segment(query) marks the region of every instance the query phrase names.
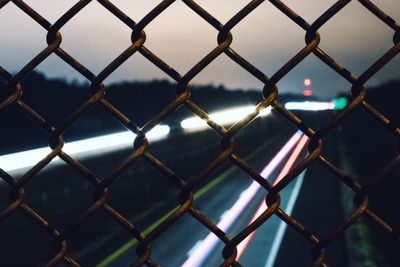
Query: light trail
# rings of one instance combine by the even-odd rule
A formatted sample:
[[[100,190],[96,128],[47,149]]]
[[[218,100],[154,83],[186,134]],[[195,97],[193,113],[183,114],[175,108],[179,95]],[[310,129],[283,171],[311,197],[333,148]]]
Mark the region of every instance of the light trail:
[[[343,109],[347,104],[347,98],[339,98],[333,100],[329,102],[309,101],[297,102],[287,102],[284,107],[289,110],[317,111],[326,110],[334,110]],[[249,105],[217,111],[209,114],[209,119],[221,125],[226,125],[234,123],[244,118],[249,114],[256,110],[256,106]],[[189,131],[195,131],[207,129],[208,126],[207,121],[196,116],[188,118],[181,121],[181,126],[184,130]],[[262,109],[258,115],[258,117],[264,117],[271,113],[271,105],[266,108]]]
[[[340,110],[344,109],[347,105],[348,102],[346,97],[339,97],[341,98],[336,98],[329,102],[308,101],[300,102],[288,102],[285,104],[285,108],[289,110],[296,110],[311,111],[332,110]]]
[[[194,201],[202,197],[212,189],[217,187],[219,185],[234,173],[238,170],[235,166],[231,166],[219,175],[214,179],[201,188],[195,191],[194,196]],[[136,238],[132,238],[132,239],[125,243],[120,247],[114,251],[94,266],[99,267],[104,267],[108,266],[130,250],[133,247],[138,244],[138,240]],[[271,139],[264,143],[245,157],[244,160],[248,161],[252,159],[267,147],[268,147],[272,144],[279,139],[280,133],[275,133]],[[179,206],[175,206],[145,229],[142,231],[145,235],[149,234],[171,215],[171,214],[179,208]],[[193,248],[197,247],[195,245]],[[201,242],[201,240],[198,241]]]
[[[85,157],[92,156],[101,153],[106,153],[132,146],[136,135],[130,131],[126,131],[122,132],[86,139],[67,143],[63,146],[63,151],[70,155]],[[33,166],[49,154],[52,150],[48,147],[47,147],[20,152],[0,156],[0,167],[9,172],[15,171]],[[163,125],[159,125],[154,128],[145,135],[151,141],[157,141],[163,139],[168,135],[170,130],[169,126]],[[62,161],[57,156],[51,163],[57,163]]]
[[[285,108],[289,110],[297,110],[312,111],[331,110],[335,109],[335,106],[333,102],[317,102],[309,101],[305,101],[303,102],[288,102],[285,104]]]
[[[303,135],[301,131],[297,131],[282,148],[266,167],[263,170],[260,175],[267,180],[271,174],[288,154],[290,151],[300,139]]]
[[[290,170],[299,156],[301,152],[305,146],[308,140],[307,136],[303,135],[293,152],[285,164],[278,176],[273,183],[273,185],[275,185],[281,181],[282,179]],[[237,246],[237,255],[236,259],[237,261],[241,257],[255,233],[256,232],[253,232]],[[267,210],[267,206],[264,200],[262,200],[261,204],[252,218],[249,224],[249,225],[255,221],[263,212]]]
[[[225,125],[233,123],[238,121],[244,118],[249,114],[256,110],[256,106],[243,106],[241,107],[233,108],[219,111],[209,114],[209,118],[213,121],[221,125]],[[204,129],[208,127],[207,121],[198,117],[192,117],[182,120],[181,127],[186,130],[191,130],[191,131]],[[266,116],[271,113],[271,107],[267,107],[260,111],[258,115],[260,117]]]
[[[242,192],[239,198],[235,203],[229,210],[224,213],[220,221],[217,225],[223,232],[227,231],[232,224],[237,218],[250,201],[251,201],[257,192],[259,188],[259,183],[253,182],[246,190]],[[200,266],[214,247],[216,246],[219,240],[217,236],[212,233],[210,233],[201,243],[197,244],[195,248],[191,250],[189,258],[183,263],[182,267],[191,267]]]
[[[223,232],[227,231],[246,206],[254,197],[261,186],[257,182],[253,181],[249,187],[243,192],[233,206],[227,211],[226,211],[217,225]],[[197,267],[201,265],[217,244],[219,240],[217,236],[213,233],[209,233],[200,243],[196,243],[196,246],[190,250],[189,258],[180,266],[185,267]],[[279,164],[292,149],[302,136],[302,133],[298,130],[282,148],[278,153],[262,171],[261,176],[265,178],[269,177]]]

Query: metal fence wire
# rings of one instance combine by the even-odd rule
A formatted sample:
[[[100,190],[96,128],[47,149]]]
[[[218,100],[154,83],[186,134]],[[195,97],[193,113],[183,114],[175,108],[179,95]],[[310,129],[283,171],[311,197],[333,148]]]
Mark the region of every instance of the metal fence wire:
[[[276,72],[271,77],[267,77],[262,70],[258,69],[230,47],[232,40],[232,29],[265,1],[261,0],[252,0],[224,24],[193,0],[181,0],[192,10],[218,32],[218,45],[191,68],[187,73],[181,74],[145,47],[146,27],[172,4],[176,0],[164,0],[138,22],[134,21],[109,0],[96,0],[106,9],[132,30],[131,38],[132,44],[99,73],[95,75],[70,54],[62,48],[62,28],[89,4],[92,0],[80,0],[53,24],[22,0],[0,0],[0,8],[9,5],[15,5],[47,31],[47,47],[38,54],[17,73],[13,75],[0,66],[0,75],[7,83],[10,93],[6,99],[0,103],[0,113],[13,106],[21,110],[48,133],[51,152],[17,180],[0,168],[0,177],[9,185],[10,199],[9,204],[4,210],[0,210],[0,225],[18,210],[30,218],[53,238],[57,248],[52,259],[47,262],[47,266],[55,266],[62,262],[70,266],[81,266],[78,262],[69,255],[67,239],[92,216],[101,210],[105,211],[131,235],[138,239],[137,257],[131,266],[160,266],[152,259],[151,244],[185,214],[189,214],[215,234],[225,244],[222,266],[242,266],[235,260],[237,252],[236,246],[274,214],[312,244],[311,266],[328,266],[323,251],[361,217],[368,217],[387,233],[397,239],[397,235],[390,225],[368,206],[368,196],[374,189],[400,162],[399,155],[365,183],[361,184],[345,173],[322,154],[323,138],[349,114],[359,107],[366,111],[398,138],[400,134],[400,129],[395,126],[382,114],[366,101],[364,84],[393,58],[397,55],[400,49],[400,28],[398,23],[368,0],[358,0],[366,9],[394,31],[393,46],[363,73],[358,78],[319,47],[321,37],[317,31],[346,6],[352,0],[339,0],[313,22],[309,23],[288,6],[279,0],[269,0],[276,8],[305,31],[305,46]],[[296,127],[309,137],[308,155],[274,186],[259,175],[257,171],[235,153],[234,136],[255,118],[260,111],[269,106],[285,117]],[[243,170],[266,190],[265,200],[269,208],[252,223],[240,231],[236,236],[230,237],[193,205],[194,201],[193,193],[205,177],[226,161],[230,161]],[[281,209],[279,193],[313,162],[318,162],[337,177],[342,183],[354,192],[354,208],[338,227],[325,236],[319,237]],[[351,84],[351,100],[345,109],[335,113],[333,117],[319,129],[313,129],[307,125],[297,116],[286,109],[277,99],[279,92],[276,84],[310,54],[314,54],[327,66]],[[176,111],[180,106],[185,106],[197,116],[207,121],[209,126],[220,135],[220,154],[191,180],[184,180],[149,152],[146,134],[157,125]],[[228,129],[209,120],[208,114],[191,100],[190,94],[192,89],[191,82],[204,68],[224,52],[232,60],[232,64],[237,64],[264,84],[262,92],[263,99],[257,106],[256,111],[248,115]],[[180,206],[157,227],[149,233],[145,234],[107,203],[108,188],[121,174],[139,158],[143,158],[157,168],[160,173],[173,182],[180,193]],[[101,179],[75,159],[63,151],[65,131],[94,106],[99,106],[114,117],[120,123],[137,135],[133,151],[108,177]],[[154,116],[141,128],[104,98],[106,88],[103,81],[136,53],[139,53],[170,77],[177,82],[175,99]],[[24,200],[24,188],[54,157],[59,157],[94,185],[93,204],[62,232],[48,222],[46,218],[29,206]],[[23,79],[48,57],[54,54],[77,71],[90,82],[91,96],[66,119],[56,126],[52,125],[21,99],[21,95],[24,89],[20,83]]]

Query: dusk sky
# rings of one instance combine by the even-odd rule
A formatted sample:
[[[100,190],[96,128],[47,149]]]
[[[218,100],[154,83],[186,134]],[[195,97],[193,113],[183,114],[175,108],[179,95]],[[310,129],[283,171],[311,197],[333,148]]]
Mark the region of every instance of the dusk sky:
[[[352,1],[346,8],[320,29],[321,39],[320,47],[355,74],[359,75],[392,46],[393,31],[356,1]],[[231,47],[269,76],[276,71],[305,45],[304,38],[305,32],[279,11],[273,5],[266,1],[232,30],[234,40]],[[152,22],[145,30],[147,37],[145,46],[183,75],[188,70],[217,45],[216,41],[218,32],[179,0]],[[130,45],[130,29],[118,20],[97,2],[93,1],[88,6],[61,29],[63,39],[61,47],[96,74]],[[20,10],[12,3],[8,3],[0,12],[0,65],[14,74],[46,46],[46,31]],[[302,92],[304,78],[309,77],[313,81],[312,88],[317,95],[329,97],[350,89],[350,85],[322,63],[315,56],[311,55],[278,83],[280,92]],[[246,88],[262,89],[262,84],[226,56],[221,55],[191,82],[195,84],[222,84],[230,88]],[[123,80],[143,80],[167,78],[168,77],[139,54],[134,56],[107,79],[105,84]],[[230,18],[250,1],[240,0],[198,0],[197,2],[223,23]],[[310,23],[336,2],[331,0],[289,0],[283,1]],[[53,23],[77,1],[25,0],[39,13]],[[81,76],[56,56],[52,55],[36,69],[51,77],[63,77],[69,79],[83,80]],[[111,1],[136,21],[140,20],[145,14],[161,1],[152,0],[117,0]],[[392,79],[400,78],[400,55],[390,62],[366,85],[373,85]],[[397,21],[400,21],[400,4],[398,0],[377,0],[373,2]]]

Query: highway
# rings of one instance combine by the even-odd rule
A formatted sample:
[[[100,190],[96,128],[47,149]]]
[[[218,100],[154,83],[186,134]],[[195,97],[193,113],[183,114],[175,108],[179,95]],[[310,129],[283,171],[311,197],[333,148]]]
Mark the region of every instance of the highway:
[[[238,233],[267,208],[264,200],[266,192],[246,174],[231,163],[225,163],[208,177],[206,184],[196,190],[194,205],[230,237]],[[111,185],[108,203],[135,223],[146,235],[159,224],[177,207],[179,190],[173,186],[157,171],[139,160],[134,166],[125,172]],[[300,160],[307,155],[306,148],[307,138],[301,133],[290,129],[273,115],[251,125],[237,139],[238,154],[272,183],[276,183]],[[62,230],[73,219],[93,203],[90,197],[94,189],[63,162],[56,162],[37,175],[27,186],[26,202],[46,218],[51,224]],[[137,240],[133,238],[106,214],[99,212],[68,239],[69,253],[83,266],[130,266],[136,259]],[[221,254],[224,244],[190,215],[186,214],[152,243],[152,259],[164,266],[219,266],[223,261]],[[310,246],[274,215],[238,247],[238,261],[244,266],[280,267],[302,266],[309,262]],[[289,214],[293,214],[308,226],[329,230],[341,219],[326,213],[329,223],[324,222],[321,216],[317,221],[309,210],[310,205],[316,201],[340,213],[339,190],[326,193],[315,189],[315,184],[326,190],[338,186],[337,180],[321,184],[321,169],[309,168],[281,192],[281,208]],[[182,133],[166,140],[152,143],[151,150],[159,159],[185,178],[190,177],[203,168],[219,151],[219,136],[209,130],[200,132]],[[5,252],[0,258],[0,266],[41,266],[54,254],[51,249],[54,241],[44,236],[41,230],[19,215],[8,218],[0,230],[3,240],[13,240],[13,246],[0,241],[0,249]],[[101,178],[107,176],[129,152],[128,147],[112,154],[103,146],[103,155],[92,159],[97,150],[78,151],[88,156],[81,162]],[[346,266],[343,239],[328,255],[328,259],[333,259],[334,266]],[[285,251],[298,257],[298,261],[291,262]],[[0,185],[1,196],[7,196],[7,188]],[[269,137],[262,142],[257,141],[262,135]],[[329,138],[329,147],[333,147],[332,138]],[[27,257],[18,257],[21,250]],[[337,153],[329,148],[329,155]],[[325,209],[314,209],[322,213]],[[122,146],[130,145],[125,141]]]
[[[265,210],[265,205],[260,208],[260,204],[264,203],[265,191],[249,179],[246,174],[236,169],[229,169],[221,176],[227,176],[225,180],[197,197],[194,205],[221,228],[227,232],[230,237],[248,225],[258,210]],[[222,261],[221,252],[223,248],[223,244],[203,226],[189,215],[185,215],[166,232],[161,235],[152,245],[152,258],[164,266],[218,266]],[[300,154],[304,155],[304,146],[307,140],[298,132],[291,138],[291,142],[278,157],[271,158],[271,151],[277,151],[288,141],[286,135],[281,135],[275,142],[264,147],[251,157],[249,163],[259,169],[263,176],[272,181],[282,178],[298,159]],[[273,266],[285,229],[285,224],[276,218],[272,218],[261,227],[252,238],[243,242],[249,244],[242,247],[240,262],[245,266]],[[135,260],[135,254],[136,242],[129,242],[129,246],[123,245],[108,257],[99,262],[96,266],[128,266]],[[302,184],[305,172],[296,181],[282,191],[282,206],[288,213],[292,211]],[[229,176],[225,174],[229,171]]]

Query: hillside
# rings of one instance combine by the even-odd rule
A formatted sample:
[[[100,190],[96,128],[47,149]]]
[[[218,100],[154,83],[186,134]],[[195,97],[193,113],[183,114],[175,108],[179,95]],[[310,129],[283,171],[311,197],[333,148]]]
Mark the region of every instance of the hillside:
[[[22,81],[23,92],[21,99],[45,119],[49,124],[57,126],[86,101],[91,96],[88,84],[70,83],[60,79],[48,79],[42,74],[33,72]],[[135,81],[118,83],[107,86],[105,98],[140,127],[175,99],[175,84],[165,80],[156,80],[146,82]],[[8,153],[30,148],[47,145],[48,141],[48,135],[30,119],[14,106],[0,114],[0,125],[4,126],[0,134],[1,145],[0,154]],[[262,98],[261,93],[255,91],[229,90],[221,86],[206,85],[208,86],[194,86],[190,99],[198,105],[208,111],[240,105],[257,104]],[[66,140],[74,140],[86,137],[90,137],[106,133],[120,131],[125,128],[120,124],[107,112],[100,105],[96,105],[73,125],[65,134]],[[184,118],[193,115],[186,107],[181,107],[163,122],[172,126],[177,125]],[[0,78],[0,102],[5,99],[8,90],[5,81]]]

